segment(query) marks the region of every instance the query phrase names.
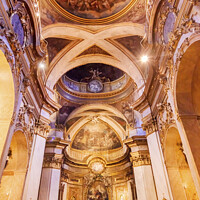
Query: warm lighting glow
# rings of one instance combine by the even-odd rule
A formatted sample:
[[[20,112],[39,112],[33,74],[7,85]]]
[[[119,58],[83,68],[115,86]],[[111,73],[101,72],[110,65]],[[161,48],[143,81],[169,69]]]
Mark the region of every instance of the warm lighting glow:
[[[187,184],[185,182],[183,185],[185,189],[187,188]]]
[[[148,61],[148,56],[147,55],[143,55],[141,58],[141,61],[144,63]]]
[[[93,172],[99,173],[103,171],[104,169],[104,165],[100,162],[96,162],[92,163],[92,166],[91,167]]]
[[[38,13],[37,11],[36,16],[39,17],[40,15],[39,11]]]
[[[41,62],[39,65],[39,67],[43,69],[44,67],[45,69],[45,65],[44,62]]]

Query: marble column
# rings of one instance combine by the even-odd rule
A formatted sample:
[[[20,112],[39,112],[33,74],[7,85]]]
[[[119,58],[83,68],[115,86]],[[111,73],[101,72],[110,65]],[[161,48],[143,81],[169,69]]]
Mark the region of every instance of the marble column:
[[[131,153],[130,151],[132,161],[134,174],[136,187],[137,197],[137,199],[142,200],[157,200],[157,197],[155,189],[154,182],[151,165],[149,152],[148,149],[147,142],[145,136],[133,136],[135,137],[129,138],[124,142],[130,147],[131,151]]]
[[[33,139],[32,150],[29,163],[28,171],[25,183],[23,196],[22,199],[25,200],[34,200],[38,199],[38,194],[40,182],[42,167],[44,152],[45,147],[46,139],[45,137],[37,134],[35,134]]]
[[[157,130],[156,122],[152,121],[150,121],[143,125],[143,129],[146,131],[147,135],[147,140],[150,156],[153,172],[156,188],[158,199],[164,199],[171,200],[173,199],[170,185],[167,170],[164,162],[164,158],[160,142],[159,136]]]
[[[47,139],[47,140],[44,157],[42,174],[40,188],[39,196],[39,200],[58,200],[59,195],[60,181],[61,171],[61,167],[63,159],[63,150],[66,146],[67,145],[64,141],[59,138],[53,137],[51,137]]]

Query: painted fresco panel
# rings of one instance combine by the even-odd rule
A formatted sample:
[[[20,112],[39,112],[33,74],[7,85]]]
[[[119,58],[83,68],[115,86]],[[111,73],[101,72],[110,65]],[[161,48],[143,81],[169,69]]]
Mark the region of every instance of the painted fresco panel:
[[[117,13],[127,6],[131,1],[132,0],[56,0],[57,3],[64,9],[70,13],[74,15],[82,18],[91,19],[98,19],[108,17],[113,15]]]
[[[72,148],[80,150],[95,151],[102,151],[114,149],[121,147],[121,144],[119,139],[113,129],[112,129],[105,123],[101,121],[95,123],[91,121],[84,125],[76,135],[74,140],[72,144]]]

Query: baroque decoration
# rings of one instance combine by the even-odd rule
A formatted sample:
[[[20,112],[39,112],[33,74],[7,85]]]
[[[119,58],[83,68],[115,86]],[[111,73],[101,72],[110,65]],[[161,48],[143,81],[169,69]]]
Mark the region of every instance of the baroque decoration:
[[[50,0],[51,4],[64,16],[74,21],[89,24],[98,24],[110,22],[117,19],[122,16],[130,10],[135,3],[137,1],[133,0],[102,0],[104,1],[96,0],[68,0],[64,1],[58,0]]]
[[[46,199],[61,200],[146,200],[166,199],[199,200],[200,196],[199,166],[200,140],[199,134],[200,130],[200,91],[199,87],[200,67],[200,0],[194,0],[41,0],[11,1],[1,0],[0,5],[0,165],[0,199],[42,200]],[[147,56],[147,61],[143,63],[142,56]]]

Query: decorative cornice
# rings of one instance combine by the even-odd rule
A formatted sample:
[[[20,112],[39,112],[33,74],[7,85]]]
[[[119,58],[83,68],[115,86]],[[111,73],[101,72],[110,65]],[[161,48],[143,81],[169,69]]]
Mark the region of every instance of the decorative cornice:
[[[147,144],[146,136],[136,136],[129,138],[123,142],[131,148],[130,156],[131,154],[131,161],[133,165],[133,167],[136,167],[145,165],[149,165],[151,164],[150,157]]]
[[[155,119],[152,119],[143,124],[142,125],[143,130],[147,132],[146,133],[147,136],[157,131],[158,130],[157,127],[157,123]]]
[[[47,124],[43,123],[39,121],[35,123],[35,134],[37,134],[41,136],[46,138],[47,137],[50,130],[50,126]]]
[[[148,151],[139,151],[137,152],[133,152],[129,153],[131,154],[131,160],[134,168],[135,167],[147,165],[151,165],[151,163],[150,156]]]
[[[53,154],[47,153],[49,154],[45,154],[44,157],[43,164],[43,168],[48,168],[61,169],[61,166],[63,162],[63,155],[61,154],[55,154],[51,153]]]

